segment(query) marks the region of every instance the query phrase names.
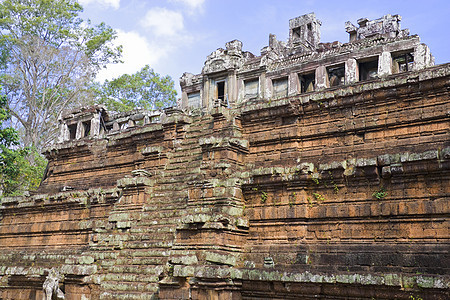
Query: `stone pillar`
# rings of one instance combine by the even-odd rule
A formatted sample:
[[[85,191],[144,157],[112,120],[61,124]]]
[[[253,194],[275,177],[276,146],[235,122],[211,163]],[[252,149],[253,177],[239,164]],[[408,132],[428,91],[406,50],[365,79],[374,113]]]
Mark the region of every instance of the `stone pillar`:
[[[182,109],[184,109],[188,108],[188,96],[186,91],[182,91],[181,99],[182,103],[181,106],[182,104]]]
[[[265,93],[265,95],[266,99],[270,99],[272,96],[272,80],[270,78],[266,78],[264,87]]]
[[[83,138],[84,132],[84,130],[83,125],[81,121],[79,121],[77,122],[76,137],[74,138],[79,139]]]
[[[244,81],[243,79],[239,79],[238,81],[237,79],[238,93],[238,102],[240,102],[244,101],[245,93],[245,86]]]
[[[68,127],[66,123],[61,122],[60,125],[60,133],[58,139],[58,143],[61,143],[69,140],[70,138],[70,133]]]
[[[413,69],[414,71],[423,69],[434,65],[434,58],[432,55],[428,46],[424,44],[419,44],[414,50],[414,62]]]
[[[228,75],[227,84],[228,104],[231,108],[231,104],[233,104],[237,101],[238,89],[237,85],[237,81],[235,73]]]
[[[292,96],[298,94],[299,92],[299,82],[297,73],[290,73],[288,79],[288,96]]]
[[[259,96],[261,99],[265,99],[266,95],[266,78],[265,73],[261,73],[261,75],[259,77],[259,83],[258,92]]]
[[[378,76],[381,77],[385,77],[392,74],[392,60],[391,53],[386,51],[384,51],[379,55],[378,64]]]
[[[359,71],[358,64],[357,60],[353,58],[349,58],[345,63],[345,83],[347,84],[351,84],[356,82],[359,81]]]
[[[91,119],[90,132],[90,136],[94,137],[98,137],[100,134],[100,124],[101,112],[98,113],[98,114]]]
[[[211,101],[210,92],[210,79],[207,77],[204,78],[203,89],[202,105],[203,109],[205,106],[206,108],[209,107],[209,102]]]
[[[316,90],[322,90],[329,87],[329,80],[327,71],[325,66],[320,66],[316,69],[315,74]]]

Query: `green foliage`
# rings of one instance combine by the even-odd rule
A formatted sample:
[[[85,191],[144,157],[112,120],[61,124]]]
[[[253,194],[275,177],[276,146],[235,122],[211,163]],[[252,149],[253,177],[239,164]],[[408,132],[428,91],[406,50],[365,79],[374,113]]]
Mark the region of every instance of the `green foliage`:
[[[133,75],[125,74],[111,81],[106,80],[103,85],[97,85],[96,88],[97,97],[96,102],[104,105],[110,110],[120,112],[132,110],[137,108],[152,109],[156,109],[176,105],[176,92],[174,88],[174,83],[170,76],[161,76],[154,71],[147,65]]]
[[[30,0],[26,1],[14,0],[4,0],[0,6],[1,19],[0,20],[0,27],[7,29],[10,32],[5,36],[11,40],[18,39],[25,33],[31,36],[37,36],[44,37],[50,43],[56,47],[65,41],[68,35],[73,35],[70,37],[75,38],[75,33],[67,29],[67,23],[77,27],[83,21],[76,16],[82,11],[82,7],[75,1],[63,1]]]
[[[324,201],[326,200],[324,196],[322,194],[318,193],[313,193],[313,195],[317,202],[318,201]]]
[[[268,197],[268,193],[264,191],[262,191],[261,194],[261,203],[265,203],[267,201]]]
[[[19,138],[16,131],[12,128],[4,126],[4,122],[10,120],[10,113],[8,109],[6,109],[6,97],[2,96],[4,97],[0,97],[0,185],[0,194],[9,194],[10,190],[9,186],[12,179],[18,175],[18,171],[16,167],[15,159],[18,156],[22,154],[16,150],[12,149],[12,147],[17,146]]]
[[[7,154],[11,163],[6,171],[7,176],[5,176],[5,180],[2,187],[5,195],[20,195],[25,191],[34,190],[38,188],[44,175],[44,172],[47,165],[47,161],[43,156],[39,154],[35,148],[23,148]]]
[[[371,195],[374,197],[379,200],[381,200],[385,198],[388,194],[384,187],[382,187],[377,191],[376,191]]]
[[[17,133],[13,128],[9,127],[4,127],[2,126],[4,122],[9,120],[11,116],[9,111],[6,106],[7,106],[7,102],[6,97],[2,96],[0,96],[0,145],[6,148],[13,146],[18,144],[19,138]]]
[[[0,98],[0,195],[16,195],[28,189],[34,189],[38,187],[42,178],[47,162],[35,149],[17,148],[19,144],[19,137],[17,133],[13,128],[4,126],[4,123],[9,121],[10,117],[10,113],[6,107],[6,99],[4,96]]]
[[[334,178],[331,171],[328,171],[329,174],[331,179],[331,184],[333,185],[333,189],[336,194],[339,192],[339,188],[335,182],[334,183]]]
[[[57,119],[64,109],[89,103],[89,84],[101,67],[110,62],[118,62],[121,54],[121,48],[113,46],[111,42],[116,36],[115,31],[103,23],[97,26],[92,26],[89,21],[85,22],[78,16],[82,11],[81,5],[76,0],[5,0],[0,3],[0,45],[1,73],[0,80],[8,99],[8,106],[17,127],[23,135],[21,141],[25,147],[37,147],[39,151],[55,138]]]
[[[289,207],[293,207],[295,202],[296,196],[296,192],[292,192],[290,196],[289,197]]]

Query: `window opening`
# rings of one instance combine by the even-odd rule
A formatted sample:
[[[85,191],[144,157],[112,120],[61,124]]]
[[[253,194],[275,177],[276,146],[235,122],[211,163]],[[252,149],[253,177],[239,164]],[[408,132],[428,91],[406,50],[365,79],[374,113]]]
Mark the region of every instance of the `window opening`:
[[[299,76],[300,86],[300,92],[303,93],[310,92],[314,91],[315,87],[315,73],[312,73],[308,74],[303,74]]]
[[[273,80],[273,93],[276,98],[287,97],[288,93],[288,81],[287,77],[282,78]]]
[[[193,92],[188,94],[188,106],[193,108],[197,108],[201,107],[201,103],[200,92]]]
[[[292,30],[293,36],[296,40],[297,39],[301,37],[301,28],[299,27],[294,28]]]
[[[76,137],[77,124],[71,124],[73,125],[68,125],[69,133],[69,138],[71,139],[75,139]]]
[[[82,122],[84,131],[83,137],[85,137],[89,136],[91,127],[90,125],[90,121],[86,122],[83,122],[83,124]]]
[[[258,96],[259,80],[258,78],[254,79],[246,80],[244,82],[244,86],[245,98],[254,98]]]
[[[344,85],[345,83],[345,68],[343,65],[341,66],[330,68],[327,69],[328,76],[330,84],[330,87]]]
[[[118,124],[120,125],[120,130],[124,130],[128,128],[129,126],[128,122],[126,121]]]
[[[414,58],[412,54],[413,53],[406,53],[404,54],[398,55],[393,57],[393,73],[398,73],[402,72],[411,71],[413,66]]]
[[[217,99],[222,100],[222,101],[225,100],[225,81],[219,81],[221,82],[217,82]]]
[[[363,62],[359,63],[359,80],[361,81],[373,79],[377,78],[378,68],[378,58],[376,59],[371,61]]]

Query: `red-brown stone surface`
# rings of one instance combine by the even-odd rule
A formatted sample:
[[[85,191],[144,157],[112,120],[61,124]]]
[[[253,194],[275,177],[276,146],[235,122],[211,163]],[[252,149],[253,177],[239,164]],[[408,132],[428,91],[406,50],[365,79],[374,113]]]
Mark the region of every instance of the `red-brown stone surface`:
[[[272,101],[258,100],[243,103],[232,108],[217,107],[203,113],[168,112],[162,122],[133,127],[94,139],[88,138],[57,144],[46,153],[49,160],[48,175],[37,192],[29,196],[2,199],[0,210],[0,299],[42,299],[42,285],[49,270],[54,268],[63,275],[60,286],[68,299],[243,299],[412,299],[448,299],[449,249],[450,140],[449,123],[450,99],[450,64],[419,71],[393,75],[384,80],[376,80]]]

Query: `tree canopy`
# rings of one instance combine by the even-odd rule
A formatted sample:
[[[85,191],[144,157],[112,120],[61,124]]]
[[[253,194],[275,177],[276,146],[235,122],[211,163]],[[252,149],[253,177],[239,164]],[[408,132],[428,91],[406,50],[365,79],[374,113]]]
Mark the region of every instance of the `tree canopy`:
[[[5,96],[0,96],[0,196],[6,195],[6,196],[18,194],[24,191],[37,188],[43,176],[44,170],[47,163],[43,157],[39,154],[35,148],[24,148],[19,146],[19,136],[16,130],[7,125],[11,116],[9,111],[6,107],[7,101]]]
[[[96,85],[97,95],[96,103],[103,104],[110,110],[120,112],[132,110],[137,108],[152,109],[158,109],[164,107],[176,105],[176,92],[174,88],[174,83],[170,76],[161,76],[147,65],[133,75],[125,74],[110,81],[106,80],[102,85]]]
[[[112,42],[116,37],[116,31],[103,23],[93,26],[89,20],[85,21],[79,16],[83,9],[76,0],[0,0],[0,87],[0,178],[0,194],[9,195],[38,187],[47,162],[39,153],[56,138],[58,119],[63,110],[96,102],[105,104],[112,111],[123,111],[139,108],[155,109],[175,104],[176,93],[173,80],[168,76],[162,77],[147,66],[133,75],[123,75],[116,79],[100,84],[93,84],[93,80],[100,69],[110,63],[120,63],[121,47],[114,46]]]
[[[33,146],[39,149],[47,145],[55,138],[57,119],[63,109],[84,104],[90,101],[88,87],[98,70],[107,63],[120,61],[121,47],[113,47],[112,40],[117,36],[113,29],[103,24],[92,26],[89,21],[85,22],[78,16],[83,7],[75,0],[5,0],[0,3],[0,37],[1,57],[3,58],[1,82],[8,100],[7,106],[22,133],[23,145],[27,147]]]

